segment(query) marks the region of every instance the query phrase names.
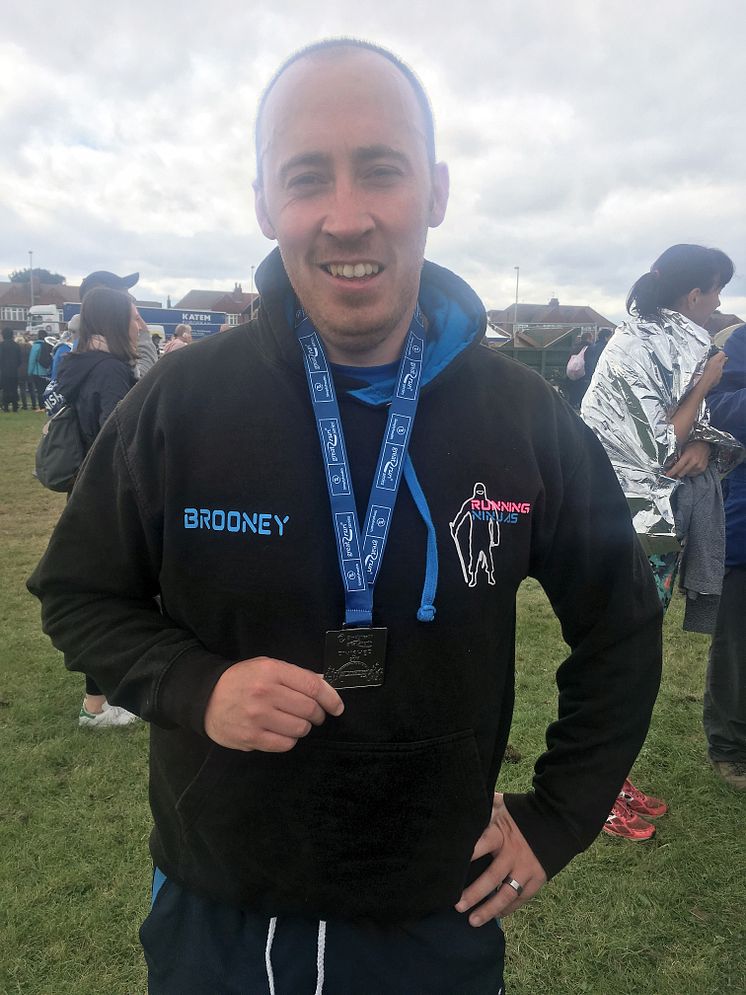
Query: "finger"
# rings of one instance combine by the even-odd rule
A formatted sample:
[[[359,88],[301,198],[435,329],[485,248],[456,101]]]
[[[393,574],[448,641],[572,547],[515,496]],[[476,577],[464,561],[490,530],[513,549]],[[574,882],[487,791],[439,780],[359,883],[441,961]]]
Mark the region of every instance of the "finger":
[[[344,710],[344,704],[342,699],[336,690],[322,678],[320,681],[321,687],[316,699],[323,709],[328,713],[335,716],[339,716]]]
[[[255,745],[245,747],[247,751],[255,749],[264,752],[288,752],[297,744],[297,739],[281,735],[269,730],[261,730],[255,738]]]
[[[475,861],[489,853],[494,854],[498,853],[502,848],[504,841],[504,836],[500,829],[493,824],[490,823],[477,841],[471,857],[471,861]]]
[[[302,718],[317,726],[321,725],[326,717],[326,713],[321,707],[316,700],[282,685],[277,688],[273,703],[278,710]]]
[[[499,855],[482,874],[464,890],[456,906],[457,911],[463,912],[472,908],[501,886],[503,880],[507,875],[511,865],[511,858],[506,854],[502,859]]]
[[[502,881],[500,887],[492,896],[469,915],[469,922],[471,926],[478,927],[495,918],[504,918],[510,915],[527,902],[539,891],[544,882],[539,882],[529,879],[523,887],[522,895],[518,896],[512,887]],[[509,875],[519,881],[519,872],[515,872]]]
[[[287,664],[282,673],[282,683],[308,697],[315,699],[325,712],[337,716],[341,714],[344,709],[343,701],[337,692],[318,673],[298,667],[292,664]]]
[[[313,726],[309,721],[287,713],[275,710],[264,721],[264,730],[280,736],[291,738],[295,741],[306,736]]]

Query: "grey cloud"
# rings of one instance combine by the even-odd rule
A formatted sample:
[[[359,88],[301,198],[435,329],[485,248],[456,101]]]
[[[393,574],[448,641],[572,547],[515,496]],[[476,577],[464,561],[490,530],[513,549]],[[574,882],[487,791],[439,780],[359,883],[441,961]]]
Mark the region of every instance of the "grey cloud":
[[[491,306],[506,306],[514,297],[514,265],[521,265],[521,299],[545,299],[564,288],[593,300],[622,302],[631,281],[670,242],[697,240],[722,246],[743,266],[746,139],[741,124],[741,48],[746,10],[739,2],[721,4],[716,18],[702,0],[684,5],[677,0],[618,5],[528,0],[521,4],[444,4],[438,0],[382,0],[351,15],[334,0],[319,0],[306,12],[291,0],[251,8],[220,0],[208,4],[134,0],[124,8],[101,7],[99,0],[80,0],[69,10],[47,0],[17,8],[4,26],[3,55],[13,70],[4,81],[0,182],[15,194],[0,216],[3,241],[0,263],[8,269],[24,265],[29,246],[41,264],[74,276],[98,267],[138,269],[159,288],[179,280],[223,280],[227,286],[272,248],[259,234],[253,216],[251,127],[258,94],[277,64],[293,49],[324,35],[353,33],[390,46],[415,68],[431,93],[442,154],[451,163],[453,198],[446,224],[431,235],[429,255],[467,277]],[[56,43],[41,47],[33,43],[40,22]],[[733,281],[731,297],[744,294],[743,282]]]

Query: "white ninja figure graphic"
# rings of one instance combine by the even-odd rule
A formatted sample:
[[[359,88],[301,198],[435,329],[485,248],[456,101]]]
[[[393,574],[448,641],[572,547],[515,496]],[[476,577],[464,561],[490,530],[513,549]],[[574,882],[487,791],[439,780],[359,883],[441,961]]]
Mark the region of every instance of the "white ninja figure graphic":
[[[465,501],[455,519],[449,523],[451,535],[455,543],[465,581],[471,587],[477,586],[479,567],[485,571],[489,585],[495,585],[493,547],[499,546],[500,538],[500,529],[494,504],[487,497],[485,484],[479,482],[474,485],[473,495]],[[468,545],[465,541],[467,530],[463,530],[463,539],[459,535],[459,531],[465,522],[468,522]]]

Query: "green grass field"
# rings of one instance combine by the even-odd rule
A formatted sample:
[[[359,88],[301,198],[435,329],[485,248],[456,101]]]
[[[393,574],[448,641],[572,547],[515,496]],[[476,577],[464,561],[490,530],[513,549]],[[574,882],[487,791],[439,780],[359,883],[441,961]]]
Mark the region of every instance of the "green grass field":
[[[144,995],[146,979],[136,932],[148,906],[147,732],[144,726],[95,734],[76,727],[83,678],[65,672],[61,657],[40,632],[38,604],[26,591],[24,582],[42,552],[65,498],[46,491],[32,477],[33,454],[44,417],[37,413],[0,414],[1,639],[0,644],[0,995]],[[708,769],[701,726],[702,691],[708,639],[681,631],[681,604],[675,601],[667,617],[664,679],[649,737],[634,771],[641,786],[663,793],[672,807],[651,843],[631,844],[602,837],[505,925],[508,941],[507,983],[509,995],[701,995],[746,994],[744,879],[746,797],[726,788]],[[527,583],[521,590],[519,605],[517,708],[510,742],[523,758],[504,767],[499,786],[506,790],[525,790],[555,707],[554,674],[565,647],[548,603],[536,583]]]

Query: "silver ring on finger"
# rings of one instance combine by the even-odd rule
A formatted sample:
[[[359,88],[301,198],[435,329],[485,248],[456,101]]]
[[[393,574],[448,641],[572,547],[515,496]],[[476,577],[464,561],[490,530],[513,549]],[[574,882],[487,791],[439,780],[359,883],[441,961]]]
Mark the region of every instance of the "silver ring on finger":
[[[509,875],[503,879],[502,884],[508,885],[510,887],[515,891],[517,896],[521,896],[524,890],[523,886],[517,881]]]

